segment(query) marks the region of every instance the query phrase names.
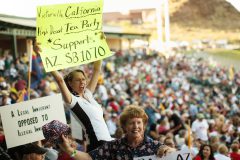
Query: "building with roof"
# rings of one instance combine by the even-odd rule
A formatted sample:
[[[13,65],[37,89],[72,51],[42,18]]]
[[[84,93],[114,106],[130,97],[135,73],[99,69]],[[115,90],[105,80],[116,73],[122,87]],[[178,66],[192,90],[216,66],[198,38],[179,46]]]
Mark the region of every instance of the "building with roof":
[[[22,56],[26,53],[30,53],[32,45],[31,45],[35,38],[36,30],[36,19],[34,18],[28,18],[6,15],[0,14],[0,55],[8,53],[13,55],[14,58],[20,57]],[[149,38],[150,34],[146,33],[141,33],[127,32],[121,27],[119,26],[105,25],[103,27],[103,32],[105,33],[109,47],[111,49],[116,51],[130,48],[131,46],[132,41],[136,39],[140,39],[148,43]]]

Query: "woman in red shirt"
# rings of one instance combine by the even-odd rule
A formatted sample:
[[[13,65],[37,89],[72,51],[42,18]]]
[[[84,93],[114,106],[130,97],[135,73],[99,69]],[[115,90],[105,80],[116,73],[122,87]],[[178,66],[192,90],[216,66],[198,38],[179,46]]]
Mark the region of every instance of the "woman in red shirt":
[[[212,148],[211,146],[207,144],[203,144],[200,148],[200,150],[196,157],[195,156],[194,160],[215,160]]]

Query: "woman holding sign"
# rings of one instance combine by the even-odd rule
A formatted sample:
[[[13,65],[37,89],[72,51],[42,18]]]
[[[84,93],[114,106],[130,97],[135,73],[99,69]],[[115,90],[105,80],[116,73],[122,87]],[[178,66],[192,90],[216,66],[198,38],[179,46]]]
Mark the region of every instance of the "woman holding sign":
[[[111,139],[108,129],[103,117],[103,111],[101,107],[95,100],[92,93],[94,92],[98,81],[98,77],[100,73],[101,69],[101,61],[94,62],[92,79],[90,79],[89,84],[86,74],[81,70],[75,70],[71,72],[63,78],[59,72],[53,70],[52,74],[57,82],[62,94],[63,98],[65,102],[70,108],[73,113],[74,117],[78,120],[85,132],[86,139],[88,144],[87,151],[90,151],[94,149],[103,144],[103,142],[110,141]]]
[[[103,117],[103,111],[100,105],[97,103],[92,94],[95,90],[101,70],[102,61],[100,60],[93,63],[93,73],[91,78],[89,81],[84,71],[79,69],[71,72],[64,77],[57,71],[52,71],[51,73],[55,79],[59,87],[62,94],[64,100],[67,105],[72,111],[74,116],[81,125],[85,133],[86,138],[88,146],[87,147],[87,151],[90,151],[102,145],[103,143],[112,139],[108,130],[107,126]],[[36,52],[41,51],[38,45],[34,47]]]

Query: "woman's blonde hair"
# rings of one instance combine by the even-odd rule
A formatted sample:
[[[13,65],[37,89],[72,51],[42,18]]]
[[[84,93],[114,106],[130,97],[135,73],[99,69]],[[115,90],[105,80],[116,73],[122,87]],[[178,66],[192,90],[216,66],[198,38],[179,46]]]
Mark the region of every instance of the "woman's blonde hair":
[[[129,119],[136,118],[142,118],[144,124],[144,128],[145,127],[148,121],[148,117],[144,110],[139,106],[135,105],[130,105],[126,107],[123,111],[120,116],[120,124],[123,130],[124,130],[125,127]]]
[[[218,149],[219,153],[226,155],[228,152],[228,148],[225,146],[227,145],[221,144]]]

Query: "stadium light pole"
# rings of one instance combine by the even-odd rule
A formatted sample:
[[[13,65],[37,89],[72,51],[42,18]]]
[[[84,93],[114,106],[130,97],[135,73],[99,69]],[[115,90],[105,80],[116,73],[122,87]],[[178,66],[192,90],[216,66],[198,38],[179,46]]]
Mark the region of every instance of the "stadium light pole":
[[[162,52],[164,49],[163,45],[163,41],[162,26],[162,15],[161,10],[162,12],[161,7],[162,9],[162,3],[159,5],[157,5],[156,9],[156,13],[157,29],[157,37],[158,35],[157,39],[157,43],[159,46],[158,45],[157,49]]]
[[[169,18],[170,20],[169,15],[169,5],[168,0],[165,0],[164,3],[164,11],[165,25],[165,45],[166,51],[168,51],[170,46],[169,47],[170,41],[170,22]]]

